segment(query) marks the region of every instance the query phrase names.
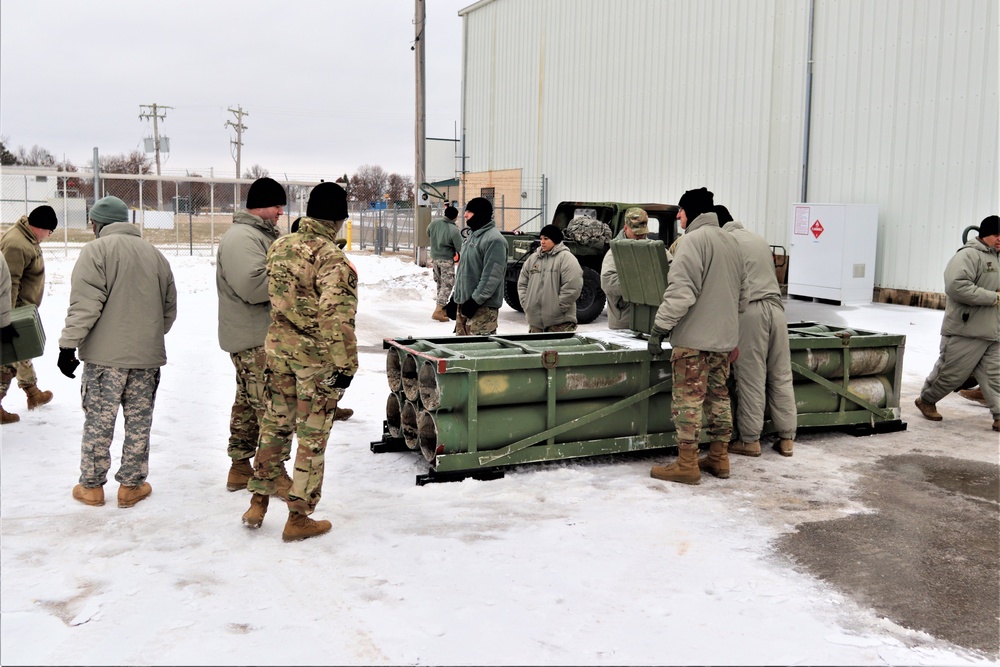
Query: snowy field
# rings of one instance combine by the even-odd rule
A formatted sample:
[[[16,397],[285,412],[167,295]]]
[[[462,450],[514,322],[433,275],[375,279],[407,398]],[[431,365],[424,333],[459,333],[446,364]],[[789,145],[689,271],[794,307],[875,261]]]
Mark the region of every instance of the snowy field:
[[[858,467],[887,452],[921,451],[996,462],[996,441],[984,410],[955,396],[943,400],[949,438],[920,418],[911,402],[936,357],[942,311],[877,305],[849,308],[789,303],[789,321],[808,319],[906,335],[902,432],[862,440],[839,434],[806,434],[789,460],[767,449],[760,459],[734,460],[731,480],[704,479],[700,487],[665,483],[649,478],[648,467],[670,457],[571,462],[520,468],[498,480],[415,486],[415,476],[428,470],[419,453],[371,454],[368,443],[381,437],[386,397],[384,337],[450,335],[451,324],[432,322],[433,284],[430,272],[398,258],[351,253],[361,277],[358,327],[362,366],[342,405],[356,410],[352,420],[336,424],[328,445],[325,493],[314,517],[333,521],[332,533],[302,542],[283,544],[284,507],[273,504],[261,530],[252,531],[240,524],[250,496],[226,491],[228,416],[234,390],[233,366],[217,344],[213,259],[169,256],[178,286],[179,319],[167,337],[168,356],[155,408],[149,478],[154,495],[130,510],[116,507],[113,477],[106,488],[112,502],[96,509],[73,501],[69,493],[77,481],[82,420],[78,381],[63,377],[55,367],[73,263],[60,252],[47,258],[47,288],[41,311],[48,338],[45,356],[35,361],[42,387],[55,393],[54,402],[29,414],[21,391],[13,387],[4,406],[22,419],[2,429],[0,661],[4,665],[450,664],[517,665],[781,664],[904,665],[996,664],[990,658],[895,624],[801,571],[771,545],[799,523],[870,511],[851,498]],[[527,333],[522,315],[503,307],[499,333]],[[122,435],[120,418],[111,473],[117,469]],[[580,331],[607,330],[605,315]],[[784,511],[789,503],[808,504],[808,510]]]

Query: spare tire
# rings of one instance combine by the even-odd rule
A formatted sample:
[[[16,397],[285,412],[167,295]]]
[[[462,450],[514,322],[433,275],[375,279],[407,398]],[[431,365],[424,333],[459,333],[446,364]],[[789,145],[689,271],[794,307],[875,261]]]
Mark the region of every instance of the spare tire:
[[[593,321],[603,312],[606,302],[606,296],[601,288],[599,274],[594,270],[588,267],[583,267],[583,287],[577,302],[577,319],[579,324],[585,324]]]
[[[523,312],[523,308],[520,302],[517,286],[517,282],[508,280],[505,281],[504,295],[504,299],[510,307],[519,312]]]

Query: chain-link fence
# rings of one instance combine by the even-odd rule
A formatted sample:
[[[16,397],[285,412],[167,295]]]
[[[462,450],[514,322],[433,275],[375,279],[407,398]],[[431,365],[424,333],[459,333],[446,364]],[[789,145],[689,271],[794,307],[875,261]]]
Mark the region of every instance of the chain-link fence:
[[[46,204],[55,209],[60,225],[44,243],[46,251],[68,250],[94,238],[88,223],[88,213],[95,200],[111,194],[123,200],[129,208],[131,220],[148,240],[170,255],[214,256],[219,240],[232,224],[233,213],[245,207],[247,191],[254,180],[192,176],[167,176],[74,172],[61,172],[51,168],[4,167],[0,174],[0,233],[38,206]],[[462,201],[455,202],[461,211],[468,199],[483,196],[494,203],[494,218],[501,231],[536,230],[548,222],[545,204],[545,177],[532,179],[522,178],[518,169],[509,171],[465,174],[461,184]],[[414,210],[407,202],[350,202],[350,220],[341,233],[350,242],[349,248],[376,252],[413,252],[415,243]],[[289,231],[292,221],[305,214],[309,193],[317,182],[278,180],[285,187],[289,201],[277,226],[284,233]],[[432,209],[432,216],[443,215],[445,201]]]

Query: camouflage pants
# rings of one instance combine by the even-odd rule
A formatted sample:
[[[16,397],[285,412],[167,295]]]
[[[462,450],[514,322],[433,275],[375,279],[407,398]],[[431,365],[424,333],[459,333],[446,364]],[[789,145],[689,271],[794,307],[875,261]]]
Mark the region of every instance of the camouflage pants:
[[[236,371],[236,395],[231,409],[230,428],[230,435],[227,452],[230,457],[235,460],[249,459],[256,453],[259,433],[259,420],[263,416],[267,391],[267,383],[265,375],[267,367],[267,358],[263,345],[235,353],[230,355]]]
[[[37,377],[34,370],[32,361],[29,359],[0,367],[0,399],[6,396],[11,382],[16,375],[18,387],[24,389],[33,386],[37,384]]]
[[[690,348],[674,347],[671,355],[672,373],[672,414],[677,433],[678,444],[685,443],[696,444],[700,441],[703,421],[707,421],[707,428],[711,441],[729,442],[732,434],[732,414],[727,385],[730,371],[728,353],[716,352],[704,352]]]
[[[125,369],[84,363],[81,385],[82,404],[85,417],[81,450],[81,473],[79,481],[84,487],[92,488],[105,484],[111,464],[110,448],[113,438],[119,405],[122,407],[125,423],[125,434],[120,467],[114,478],[123,486],[135,486],[144,482],[148,474],[149,441],[154,403],[160,376],[160,369]]]
[[[338,402],[344,391],[324,385],[332,371],[332,367],[304,367],[271,357],[269,361],[269,383],[270,395],[265,412],[260,422],[260,436],[254,476],[248,483],[248,490],[258,494],[273,495],[276,491],[275,480],[280,473],[282,462],[289,457],[293,433],[297,439],[297,447],[287,505],[289,510],[309,515],[314,511],[321,497],[325,465],[325,452]]]
[[[437,285],[436,304],[443,307],[448,304],[454,286],[455,278],[455,262],[449,258],[444,260],[431,260],[433,276]]]
[[[577,330],[577,324],[573,322],[566,322],[559,324],[550,326],[543,329],[532,326],[529,326],[529,333],[558,332],[572,332]]]
[[[498,314],[499,308],[481,306],[472,317],[467,319],[459,310],[457,316],[455,333],[460,336],[481,336],[496,335],[498,324]]]

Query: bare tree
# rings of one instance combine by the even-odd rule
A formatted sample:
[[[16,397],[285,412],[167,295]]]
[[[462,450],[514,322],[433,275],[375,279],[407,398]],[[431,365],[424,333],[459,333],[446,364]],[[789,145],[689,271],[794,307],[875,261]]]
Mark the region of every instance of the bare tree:
[[[7,166],[16,164],[16,156],[8,150],[7,146],[9,145],[9,138],[4,135],[0,135],[0,165]]]
[[[99,156],[99,163],[100,171],[106,173],[145,174],[151,173],[152,161],[144,152],[134,150],[127,154],[123,153],[104,156]],[[87,164],[92,168],[92,160]]]
[[[47,150],[35,144],[30,150],[26,150],[23,146],[19,146],[15,153],[16,164],[26,166],[53,166],[56,161],[55,157]]]
[[[243,178],[248,178],[257,179],[269,176],[269,171],[258,164],[251,165],[251,167],[244,171]]]
[[[388,175],[381,166],[373,165],[360,166],[354,176],[349,179],[351,196],[356,201],[368,203],[382,199],[387,192],[388,180]]]
[[[395,173],[388,175],[387,184],[387,194],[390,200],[399,203],[408,203],[412,205],[413,197],[413,182],[411,177]]]

